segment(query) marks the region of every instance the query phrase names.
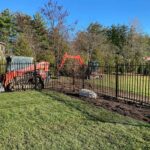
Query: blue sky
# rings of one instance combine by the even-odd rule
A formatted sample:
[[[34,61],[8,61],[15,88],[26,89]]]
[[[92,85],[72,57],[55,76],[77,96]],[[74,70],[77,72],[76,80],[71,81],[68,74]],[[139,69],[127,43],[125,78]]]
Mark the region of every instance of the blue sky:
[[[90,22],[98,22],[104,25],[105,26],[109,26],[113,24],[129,24],[134,20],[139,20],[139,25],[143,32],[148,33],[150,34],[150,0],[56,0],[61,4],[69,11],[70,15],[68,19],[69,23],[73,22],[78,19],[78,24],[77,28],[81,30],[86,28]],[[40,10],[40,7],[47,1],[45,0],[0,0],[0,11],[6,9],[4,8],[8,8],[14,11],[21,11],[31,15]]]

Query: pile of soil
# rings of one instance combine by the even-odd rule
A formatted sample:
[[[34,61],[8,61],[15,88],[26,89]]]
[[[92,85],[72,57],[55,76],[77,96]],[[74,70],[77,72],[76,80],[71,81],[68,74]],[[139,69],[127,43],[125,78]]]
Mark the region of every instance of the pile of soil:
[[[87,101],[87,102],[92,104],[98,107],[101,107],[107,110],[114,112],[116,112],[122,115],[131,117],[132,118],[146,122],[150,123],[150,106],[142,106],[144,105],[128,102],[128,103],[124,101],[120,100],[116,100],[111,98],[100,97],[97,99],[91,99],[80,97],[79,96],[76,92],[76,94],[69,93],[68,95],[75,97],[77,97],[81,99],[82,100]]]
[[[55,87],[49,88],[49,89],[60,92],[64,93],[70,96],[76,97],[80,99],[88,102],[98,107],[101,107],[113,112],[116,112],[122,115],[131,117],[132,118],[146,122],[150,123],[150,106],[145,106],[141,104],[134,103],[129,101],[117,100],[110,97],[99,96],[97,99],[91,99],[80,97],[77,91],[81,88],[78,88],[78,90],[74,90],[76,91],[70,89],[70,85],[69,87],[68,84],[64,84],[62,85],[61,83],[57,84],[56,83],[53,85],[58,85],[54,88]],[[70,92],[70,91],[74,91],[75,92]]]

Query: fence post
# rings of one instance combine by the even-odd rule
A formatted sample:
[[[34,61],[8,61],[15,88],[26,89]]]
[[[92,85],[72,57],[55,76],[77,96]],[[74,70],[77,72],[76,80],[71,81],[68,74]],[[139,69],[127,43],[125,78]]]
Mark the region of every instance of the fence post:
[[[73,86],[73,92],[75,92],[75,70],[73,68],[73,84],[72,82]]]
[[[118,85],[119,85],[118,82],[119,81],[118,78],[119,73],[118,75],[119,68],[118,70],[118,64],[116,64],[116,80],[115,78],[116,82],[116,96],[115,94],[117,100],[118,98],[118,88],[119,90]]]
[[[37,77],[36,66],[36,62],[34,62],[34,74],[35,86],[35,91],[37,88]]]

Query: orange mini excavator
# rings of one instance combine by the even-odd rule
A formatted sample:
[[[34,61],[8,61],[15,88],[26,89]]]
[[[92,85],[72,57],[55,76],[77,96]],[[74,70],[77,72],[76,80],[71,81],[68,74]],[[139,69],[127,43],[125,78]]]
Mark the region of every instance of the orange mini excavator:
[[[86,65],[84,62],[84,61],[80,55],[70,55],[67,53],[65,53],[59,66],[58,67],[58,72],[62,69],[66,61],[66,60],[71,59],[76,60],[81,67],[84,67],[85,77],[86,79],[90,79],[90,77],[97,78],[102,78],[102,74],[100,74],[98,70],[99,68],[99,63],[95,61],[91,61]]]
[[[62,59],[61,63],[58,67],[58,71],[60,71],[63,67],[66,61],[66,60],[70,59],[77,60],[77,61],[79,64],[79,65],[83,66],[84,65],[84,61],[80,55],[74,55],[76,56],[70,55],[67,53],[65,53]]]

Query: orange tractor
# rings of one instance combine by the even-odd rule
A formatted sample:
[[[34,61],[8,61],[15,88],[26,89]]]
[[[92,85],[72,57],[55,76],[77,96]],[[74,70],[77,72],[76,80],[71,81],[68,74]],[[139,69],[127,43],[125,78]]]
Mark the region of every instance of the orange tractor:
[[[6,62],[5,73],[0,75],[0,81],[3,86],[3,87],[5,90],[6,91],[13,91],[18,88],[19,90],[20,88],[24,89],[28,86],[30,85],[31,86],[32,84],[32,89],[35,85],[37,89],[41,89],[44,88],[44,81],[48,76],[49,67],[49,63],[48,62],[44,62],[34,63],[32,57],[11,56],[10,56],[6,58]]]

